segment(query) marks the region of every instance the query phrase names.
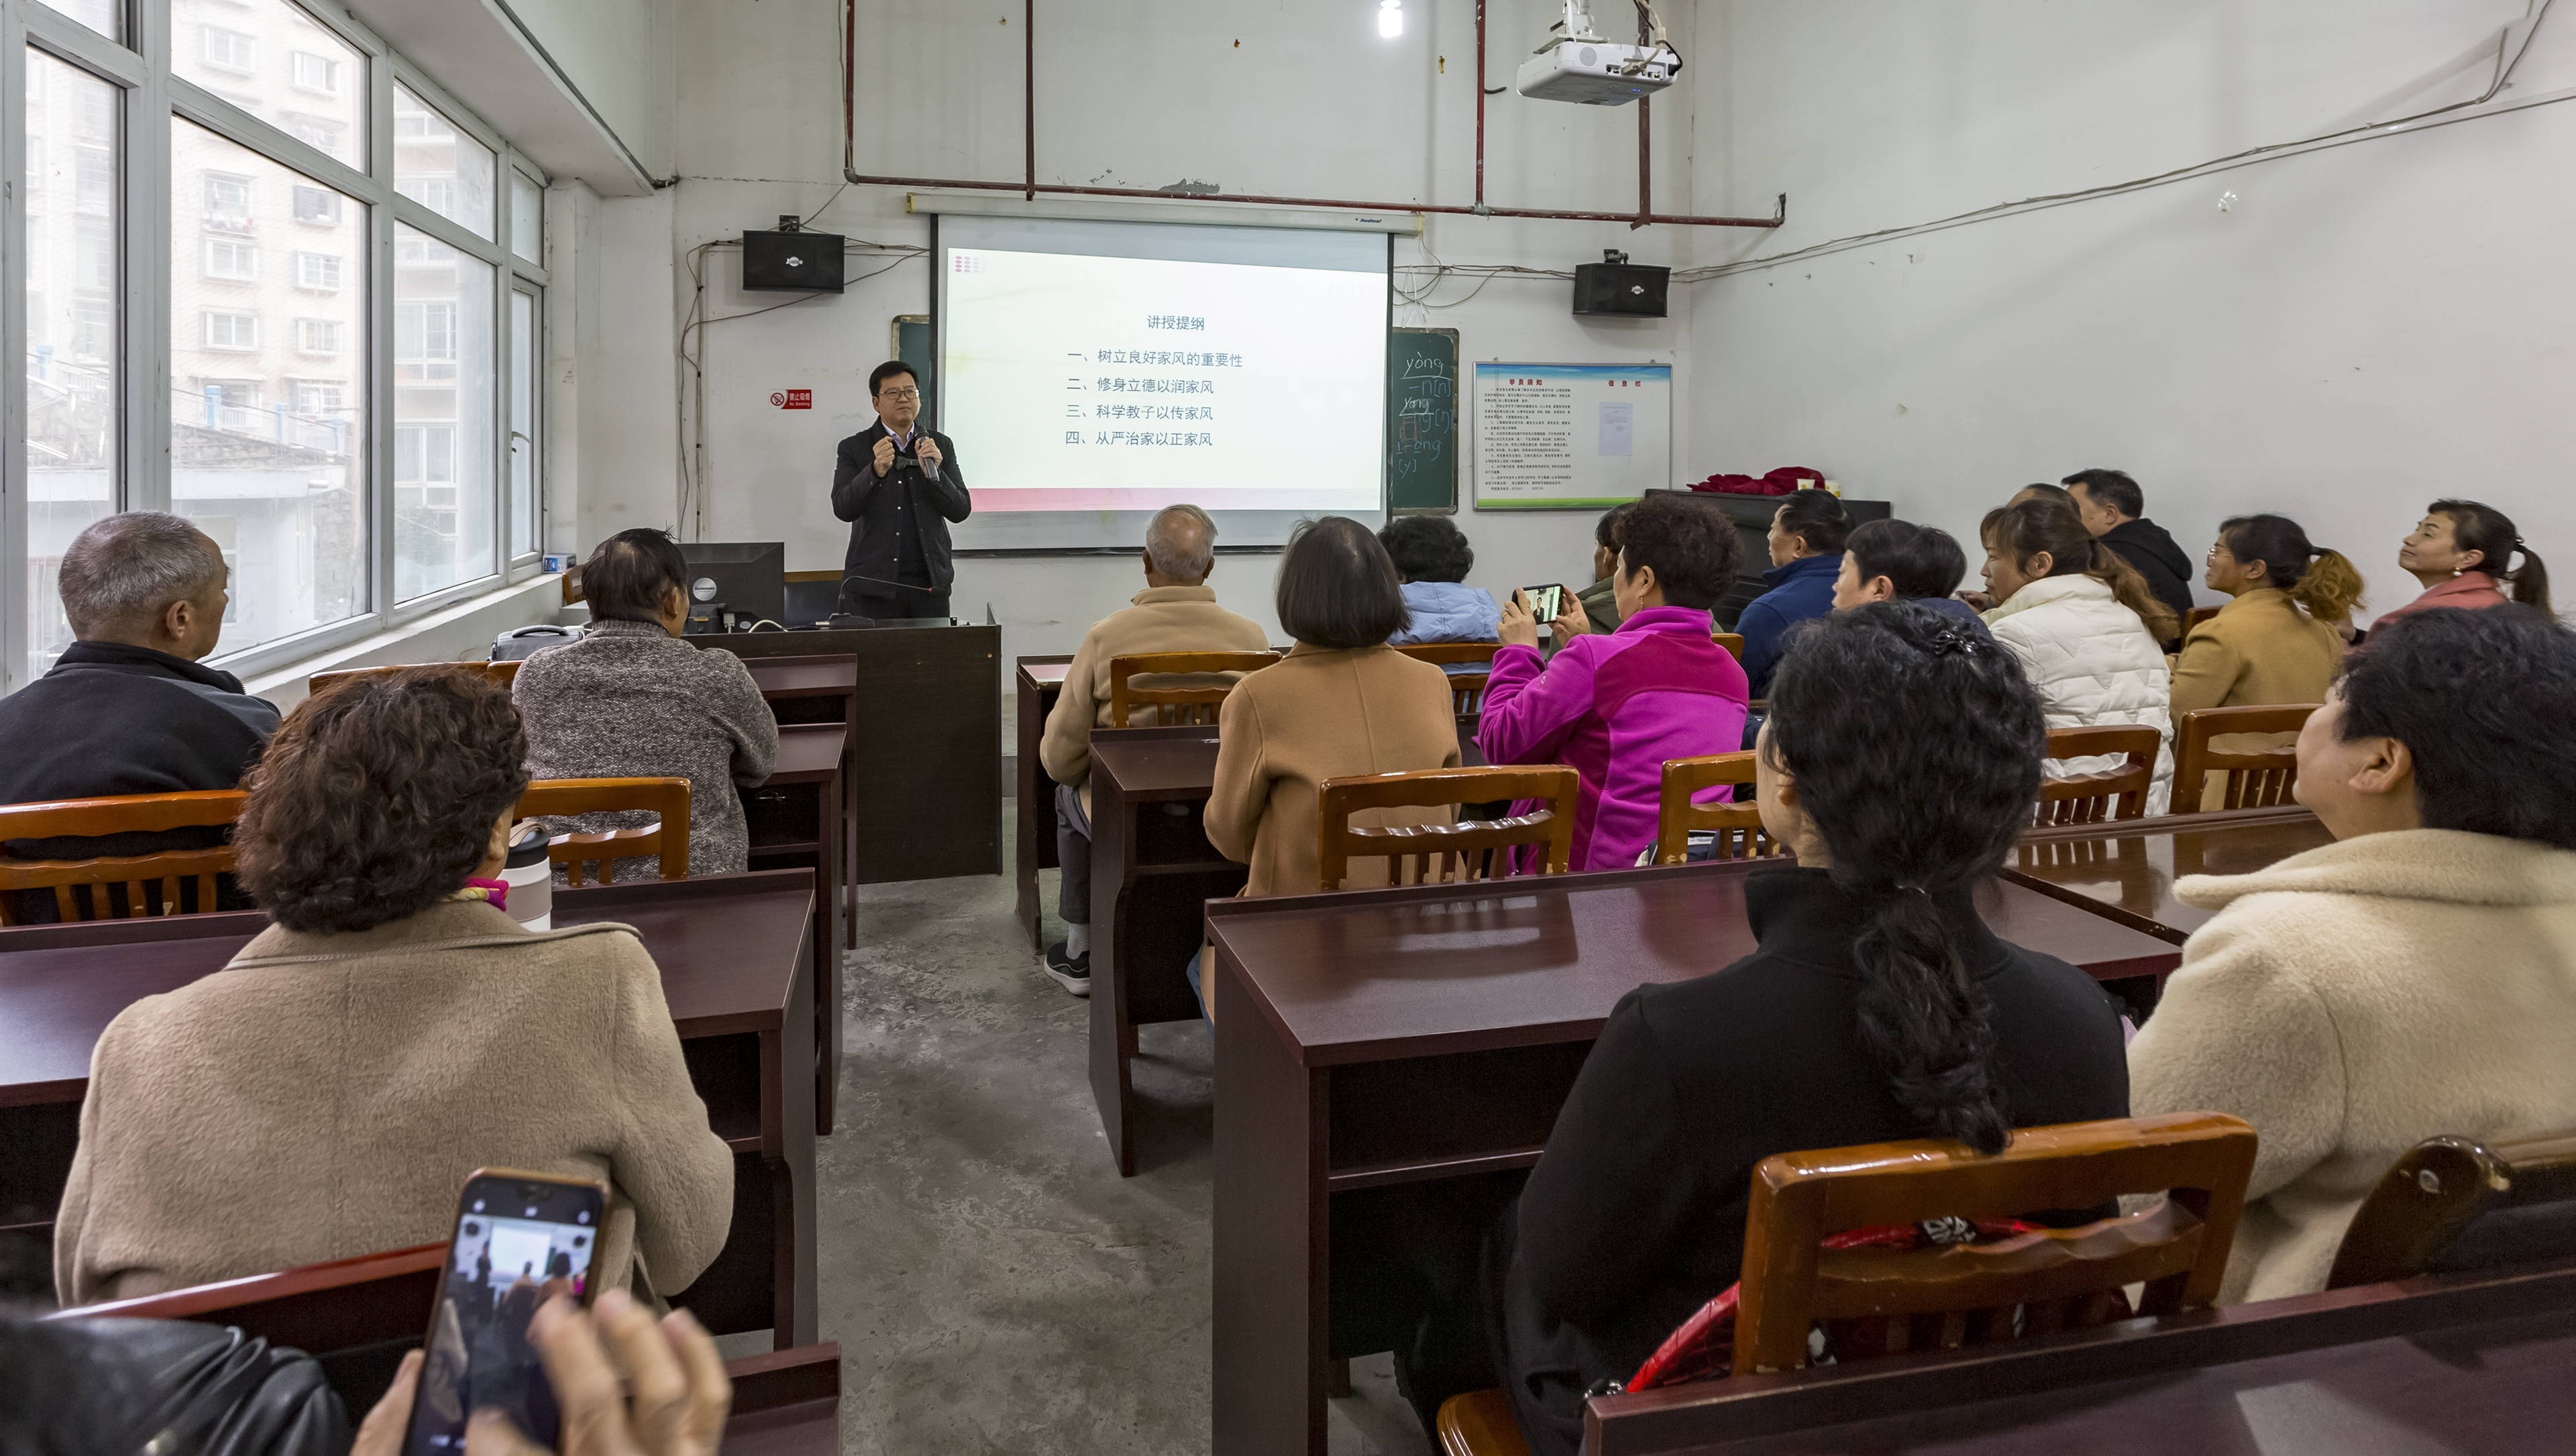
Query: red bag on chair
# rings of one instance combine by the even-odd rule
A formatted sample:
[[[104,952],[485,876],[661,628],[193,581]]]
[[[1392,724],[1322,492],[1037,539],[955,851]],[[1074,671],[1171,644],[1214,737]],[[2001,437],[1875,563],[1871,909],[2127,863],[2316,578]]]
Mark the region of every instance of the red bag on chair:
[[[1703,1306],[1670,1335],[1622,1388],[1630,1392],[1724,1377],[1731,1373],[1733,1330],[1742,1285],[1732,1285]],[[1948,1219],[1922,1225],[1866,1227],[1832,1235],[1821,1241],[1820,1248],[1831,1250],[1871,1247],[1911,1249],[1934,1245],[1990,1242],[2042,1230],[2041,1226],[2017,1220],[1972,1220]]]

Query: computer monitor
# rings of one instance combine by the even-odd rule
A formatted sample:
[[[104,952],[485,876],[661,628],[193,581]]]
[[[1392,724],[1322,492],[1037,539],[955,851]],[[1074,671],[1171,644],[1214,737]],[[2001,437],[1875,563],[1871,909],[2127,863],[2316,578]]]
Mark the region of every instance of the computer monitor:
[[[685,630],[690,636],[751,629],[759,621],[785,626],[785,579],[783,542],[760,543],[681,543],[679,548],[689,569],[687,582],[689,617]]]

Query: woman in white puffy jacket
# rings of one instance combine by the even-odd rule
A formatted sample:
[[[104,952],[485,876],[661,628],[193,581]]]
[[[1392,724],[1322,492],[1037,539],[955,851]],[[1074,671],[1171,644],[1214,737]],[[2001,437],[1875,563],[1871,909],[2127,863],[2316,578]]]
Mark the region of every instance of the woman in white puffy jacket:
[[[1994,638],[2015,653],[2042,702],[2047,728],[2151,725],[2167,738],[2160,746],[2146,812],[2162,814],[2168,807],[2172,770],[2169,664],[2159,644],[2179,633],[2171,609],[2156,600],[2134,568],[2088,534],[2074,511],[2055,500],[2032,500],[1991,513],[1981,529],[1988,552],[1984,576],[1996,606],[1982,614]],[[2047,776],[2057,778],[2116,769],[2122,761],[2111,756],[2048,761]]]

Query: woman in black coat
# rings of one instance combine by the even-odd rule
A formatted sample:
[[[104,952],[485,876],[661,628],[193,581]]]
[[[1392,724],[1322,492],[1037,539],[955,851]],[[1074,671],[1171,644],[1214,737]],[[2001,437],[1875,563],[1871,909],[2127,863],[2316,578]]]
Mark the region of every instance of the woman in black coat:
[[[1576,1452],[1586,1391],[1628,1378],[1679,1323],[1738,1278],[1752,1169],[1771,1154],[1933,1136],[2000,1152],[2013,1128],[2126,1116],[2122,1026],[2112,1000],[2081,970],[1996,938],[1973,904],[2031,819],[2045,743],[2040,708],[2016,660],[1972,627],[1913,603],[1884,603],[1832,615],[1803,632],[1779,667],[1757,761],[1757,799],[1766,830],[1796,851],[1797,864],[1752,874],[1745,896],[1759,951],[1705,978],[1633,990],[1612,1012],[1517,1203],[1489,1243],[1481,1292],[1489,1353],[1536,1453]],[[1459,1379],[1416,1366],[1410,1387],[1419,1406]]]

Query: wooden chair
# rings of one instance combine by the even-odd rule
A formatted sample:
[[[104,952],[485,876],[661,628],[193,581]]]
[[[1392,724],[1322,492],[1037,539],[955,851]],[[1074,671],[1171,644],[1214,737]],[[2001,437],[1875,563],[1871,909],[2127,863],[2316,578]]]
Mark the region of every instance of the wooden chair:
[[[2130,1317],[2122,1286],[2145,1283],[2139,1314],[2168,1315],[2211,1305],[2220,1287],[2257,1147],[2252,1126],[2224,1113],[2184,1113],[2019,1130],[2002,1153],[1979,1156],[1956,1142],[1927,1140],[1774,1155],[1753,1172],[1731,1365],[1737,1375],[1805,1368],[1812,1326],[1828,1322],[1839,1362],[1918,1349],[1951,1349],[2096,1326]],[[1822,1249],[1825,1237],[1853,1229],[1952,1218],[1995,1219],[2108,1204],[2123,1194],[2167,1194],[2142,1212],[1981,1243],[1911,1249]],[[1501,1390],[1453,1398],[1438,1414],[1439,1436],[1446,1456],[1525,1456],[1526,1450]]]
[[[1711,634],[1714,642],[1732,654],[1741,663],[1744,651],[1744,637],[1738,633],[1715,631]]]
[[[1215,725],[1219,708],[1239,675],[1279,662],[1281,655],[1269,652],[1178,652],[1116,656],[1110,661],[1111,728],[1128,728],[1132,711],[1140,706],[1157,708],[1162,725]],[[1187,684],[1145,687],[1132,684],[1130,678],[1140,676],[1175,676],[1201,679]],[[1204,680],[1219,673],[1236,675],[1213,683]]]
[[[557,818],[599,812],[651,812],[659,817],[653,826],[596,833],[565,832],[551,837],[547,846],[550,862],[567,866],[571,885],[584,884],[585,865],[597,863],[599,884],[612,883],[616,859],[653,856],[659,859],[659,877],[668,880],[688,878],[690,826],[690,782],[685,776],[534,781],[527,786],[514,812],[517,818]]]
[[[349,669],[313,675],[308,681],[308,695],[317,695],[331,687],[355,678],[404,671],[417,666],[445,666],[477,671],[488,680],[506,687],[510,685],[522,663],[518,661],[484,662],[460,661],[450,663],[402,664]]]
[[[1487,672],[1449,674],[1454,710],[1461,718],[1480,712],[1483,696],[1490,677],[1490,665],[1501,644],[1497,642],[1474,643],[1435,643],[1399,645],[1395,650],[1409,657],[1444,666],[1456,663],[1482,663],[1487,665]]]
[[[1681,864],[1687,860],[1689,834],[1694,831],[1716,831],[1718,860],[1763,857],[1784,853],[1785,848],[1763,832],[1758,811],[1747,795],[1738,795],[1734,802],[1703,804],[1693,802],[1695,794],[1718,785],[1750,786],[1754,781],[1754,754],[1750,750],[1666,761],[1662,769],[1656,860],[1659,865]]]
[[[1546,846],[1540,873],[1565,873],[1569,866],[1579,775],[1571,766],[1550,766],[1439,769],[1331,779],[1321,786],[1318,817],[1320,885],[1325,892],[1343,888],[1351,859],[1386,858],[1390,885],[1500,879],[1509,873],[1507,851],[1522,844]],[[1352,816],[1375,809],[1436,807],[1524,799],[1546,800],[1547,807],[1513,817],[1442,824],[1354,827]]]
[[[185,884],[193,883],[199,913],[216,910],[217,877],[234,869],[234,852],[228,844],[205,849],[74,860],[21,860],[0,856],[0,925],[15,924],[16,890],[50,890],[61,922],[178,914]],[[0,806],[0,841],[228,826],[237,821],[245,795],[240,789],[94,798]]]
[[[2218,607],[2194,607],[2185,612],[2181,624],[2181,636],[2187,639],[2192,629],[2216,617],[2222,609]]]
[[[2177,733],[2176,766],[2170,813],[2185,814],[2228,809],[2267,807],[2292,804],[2297,772],[2295,740],[2266,747],[2220,750],[2212,746],[2218,737],[2245,734],[2296,734],[2320,704],[2199,709],[2184,714]],[[2213,792],[2207,781],[2210,774],[2224,774],[2223,785]]]
[[[403,1355],[421,1344],[429,1325],[448,1244],[433,1243],[51,1313],[44,1319],[132,1318],[174,1320],[223,1325],[314,1356],[354,1419],[362,1418],[389,1386]],[[827,1344],[744,1357],[726,1363],[735,1387],[732,1415],[738,1417],[838,1395],[839,1348]]]
[[[2576,1131],[2488,1147],[2467,1138],[2441,1135],[2418,1144],[2395,1163],[2361,1205],[2344,1236],[2328,1279],[2328,1289],[2387,1281],[2430,1272],[2460,1272],[2576,1255]]]
[[[2048,732],[2046,755],[2051,760],[2120,754],[2126,756],[2126,765],[2114,771],[2042,781],[2033,822],[2041,827],[2143,818],[2163,735],[2150,726],[2108,726],[2053,729]]]

